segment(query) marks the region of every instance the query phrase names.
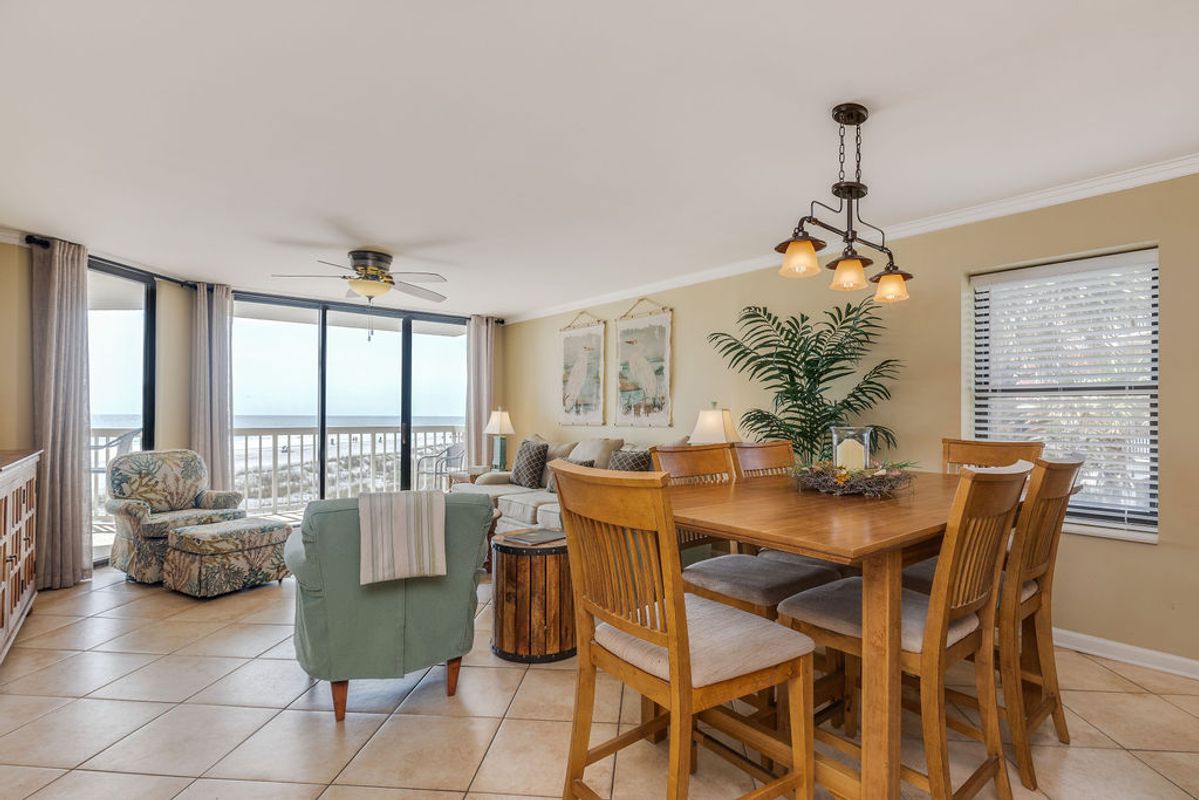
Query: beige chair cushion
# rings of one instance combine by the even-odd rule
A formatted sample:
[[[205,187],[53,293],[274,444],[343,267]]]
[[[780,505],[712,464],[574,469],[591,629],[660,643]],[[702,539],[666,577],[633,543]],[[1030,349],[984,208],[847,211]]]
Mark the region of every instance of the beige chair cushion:
[[[685,601],[691,660],[691,678],[693,687],[703,687],[793,660],[812,652],[815,644],[809,637],[753,614],[691,594],[685,594]],[[595,642],[619,658],[659,678],[669,681],[669,661],[667,649],[648,642],[605,623],[600,623],[595,629]]]
[[[933,579],[938,561],[937,556],[911,565],[903,570],[903,583],[905,588],[910,589],[926,594],[931,594]],[[1038,589],[1038,584],[1034,579],[1025,583],[1021,590],[1020,601],[1022,603],[1032,597]]]
[[[851,568],[815,558],[772,549],[764,548],[757,553],[757,557],[801,566],[810,566],[837,569],[843,578],[853,573]]]
[[[493,470],[482,473],[475,478],[474,485],[510,485],[512,475],[511,471],[497,471]]]
[[[732,554],[704,560],[687,567],[682,573],[685,583],[690,587],[695,587],[755,605],[772,607],[793,594],[840,579],[841,575],[832,565],[823,566],[801,565],[763,559],[748,555]]]
[[[559,499],[556,494],[543,490],[530,491],[504,495],[498,498],[498,509],[507,520],[522,522],[527,525],[536,524],[538,508],[543,505],[557,503]]]
[[[514,494],[532,492],[536,490],[507,483],[501,484],[455,484],[450,490],[454,493],[487,495],[495,505],[501,497]]]
[[[571,459],[577,462],[592,461],[596,469],[607,469],[611,454],[623,446],[625,440],[618,438],[597,438],[580,441],[570,453]]]
[[[862,578],[852,577],[805,591],[784,600],[778,607],[779,616],[794,618],[835,633],[858,638],[862,637]],[[930,596],[905,588],[902,593],[902,621],[901,646],[904,651],[915,653],[922,652]],[[975,613],[951,622],[947,635],[946,646],[952,646],[979,628],[979,620]]]
[[[156,512],[149,514],[139,527],[138,534],[143,538],[166,538],[172,529],[188,526],[204,525],[245,518],[246,512],[242,509],[214,509],[191,508],[171,511]]]
[[[561,512],[559,503],[552,503],[540,506],[537,510],[537,523],[542,528],[550,530],[563,530],[561,518]]]

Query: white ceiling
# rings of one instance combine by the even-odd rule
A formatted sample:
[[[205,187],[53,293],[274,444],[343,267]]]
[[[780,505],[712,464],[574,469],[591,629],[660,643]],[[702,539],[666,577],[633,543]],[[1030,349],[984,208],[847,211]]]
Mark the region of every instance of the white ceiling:
[[[864,130],[867,219],[892,224],[1199,152],[1199,105],[1191,97],[1199,70],[1199,4],[1190,0],[964,3],[959,0],[838,3],[797,2],[473,0],[415,2],[78,0],[8,0],[0,5],[0,69],[8,89],[0,137],[0,225],[59,236],[168,274],[297,296],[341,298],[345,287],[337,281],[270,279],[270,272],[323,273],[315,258],[339,260],[352,245],[377,244],[416,256],[396,268],[435,269],[448,276],[445,305],[385,296],[384,305],[514,316],[751,259],[769,253],[815,196],[824,198],[835,175],[836,138],[827,109],[840,100],[865,101],[874,112]]]

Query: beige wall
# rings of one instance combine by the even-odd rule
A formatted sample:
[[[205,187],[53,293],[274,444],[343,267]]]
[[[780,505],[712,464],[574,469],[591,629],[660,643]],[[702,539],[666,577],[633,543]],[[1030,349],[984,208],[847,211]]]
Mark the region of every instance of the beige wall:
[[[191,344],[191,331],[195,290],[159,279],[156,288],[156,357],[155,448],[189,448]]]
[[[1199,428],[1186,410],[1199,388],[1194,352],[1199,338],[1199,316],[1191,309],[1199,287],[1193,240],[1199,205],[1199,175],[901,240],[894,246],[903,266],[915,273],[911,301],[883,309],[888,333],[875,355],[900,357],[906,366],[892,398],[869,420],[893,426],[900,440],[896,455],[938,469],[940,437],[960,434],[962,422],[962,304],[967,275],[1015,265],[1157,243],[1161,270],[1161,512],[1159,544],[1153,545],[1067,535],[1062,545],[1056,596],[1056,623],[1063,628],[1199,660],[1199,495],[1194,454],[1199,452]],[[733,329],[736,313],[746,304],[764,304],[779,314],[818,313],[842,298],[826,288],[826,278],[786,282],[770,269],[659,293],[652,298],[674,308],[673,429],[561,428],[554,421],[560,371],[557,331],[571,319],[572,313],[505,326],[503,396],[520,435],[536,432],[559,439],[615,434],[637,442],[661,441],[688,433],[699,409],[713,399],[739,414],[767,398],[746,379],[727,370],[705,338],[712,331]],[[609,322],[607,375],[608,419],[612,419],[614,335]],[[610,322],[630,307],[632,299],[588,309]]]
[[[30,262],[29,249],[8,243],[0,243],[0,449],[27,449],[33,446],[31,337],[30,320]]]

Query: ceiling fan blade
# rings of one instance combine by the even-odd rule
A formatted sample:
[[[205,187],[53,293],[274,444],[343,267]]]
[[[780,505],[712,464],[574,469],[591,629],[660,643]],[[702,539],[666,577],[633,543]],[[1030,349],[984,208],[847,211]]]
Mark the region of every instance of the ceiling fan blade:
[[[394,287],[398,291],[403,292],[416,297],[440,303],[446,300],[445,296],[428,289],[401,281],[396,281]]]
[[[446,283],[446,278],[439,273],[418,271],[419,272],[391,271],[390,274],[393,278],[402,279],[407,282],[414,283]]]
[[[346,290],[346,298],[356,298],[359,296],[353,291],[352,287]]]
[[[348,271],[355,272],[353,268],[349,267],[339,264],[318,259],[317,258],[317,263],[323,264]]]
[[[338,275],[316,274],[272,274],[271,277],[276,278],[329,278],[344,279],[343,276]]]

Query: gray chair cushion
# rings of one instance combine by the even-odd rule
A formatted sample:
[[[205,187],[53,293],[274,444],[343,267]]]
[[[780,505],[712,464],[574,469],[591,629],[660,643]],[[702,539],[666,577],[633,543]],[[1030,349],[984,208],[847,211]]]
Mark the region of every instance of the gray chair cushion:
[[[694,688],[706,686],[789,661],[813,652],[814,644],[809,637],[753,614],[691,594],[685,594],[685,601],[691,662],[691,677]],[[595,642],[621,659],[663,680],[669,680],[669,661],[667,649],[648,642],[605,623],[596,625]]]
[[[561,512],[559,503],[541,505],[537,510],[537,522],[539,527],[550,530],[563,530],[561,518]]]
[[[815,558],[772,549],[764,548],[757,553],[757,557],[800,566],[810,566],[837,569],[843,578],[852,573],[852,568]]]
[[[859,638],[862,634],[862,578],[853,577],[805,591],[784,600],[778,607],[779,616],[791,617],[838,634]],[[903,650],[915,653],[922,652],[930,596],[905,588],[902,593],[902,621],[901,646]],[[975,613],[954,621],[947,632],[947,646],[951,646],[979,628],[979,619]]]
[[[802,566],[745,555],[734,554],[720,556],[695,563],[683,570],[683,580],[689,585],[755,605],[770,607],[799,592],[838,580],[842,575],[832,566]]]
[[[520,522],[526,525],[534,525],[537,521],[537,511],[540,506],[558,502],[558,495],[544,490],[536,490],[501,496],[498,500],[498,509],[505,519],[515,522]]]
[[[904,587],[927,595],[931,593],[933,580],[938,560],[936,556],[906,567],[903,572],[903,581]],[[1038,583],[1034,580],[1026,582],[1020,592],[1020,602],[1022,603],[1032,597],[1038,589]]]

